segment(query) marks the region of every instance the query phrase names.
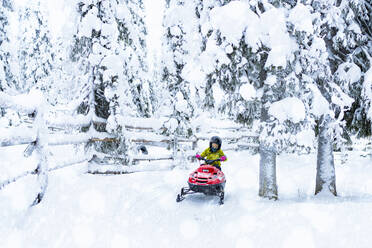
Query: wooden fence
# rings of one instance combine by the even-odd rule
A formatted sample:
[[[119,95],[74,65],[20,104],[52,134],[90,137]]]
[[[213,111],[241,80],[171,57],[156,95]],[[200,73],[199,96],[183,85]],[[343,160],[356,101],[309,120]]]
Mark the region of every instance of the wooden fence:
[[[52,118],[54,121],[48,121],[47,114],[56,110],[50,111],[52,107],[48,105],[41,94],[37,96],[33,95],[10,96],[0,92],[0,108],[13,109],[21,115],[28,116],[27,127],[21,127],[5,128],[10,133],[0,136],[0,147],[20,145],[28,145],[23,156],[28,157],[35,152],[38,159],[36,168],[19,174],[0,183],[0,190],[11,183],[29,175],[35,175],[39,184],[39,190],[32,205],[40,203],[44,196],[48,183],[48,172],[85,162],[92,162],[98,157],[110,157],[106,154],[101,154],[97,152],[87,152],[82,156],[58,162],[53,168],[49,168],[50,155],[48,147],[75,144],[84,144],[86,147],[93,142],[117,142],[116,137],[104,132],[98,132],[92,127],[87,132],[67,133],[61,133],[67,130],[80,130],[85,127],[91,127],[95,124],[101,124],[106,121],[91,114],[72,116],[65,115],[59,118]],[[161,135],[164,130],[159,124],[158,128],[154,128],[153,123],[156,119],[148,119],[146,123],[152,123],[146,126],[143,119],[139,119],[134,123],[125,125],[124,134],[129,147],[129,153],[127,158],[114,158],[129,160],[127,165],[115,166],[116,170],[97,170],[93,169],[87,171],[94,174],[119,174],[152,169],[143,167],[135,168],[140,161],[150,161],[186,159],[192,160],[197,151],[197,144],[201,141],[208,141],[213,133],[199,133],[190,138]],[[224,143],[224,150],[254,149],[258,146],[255,142],[256,136],[245,130],[236,128],[213,130],[217,134],[222,130],[224,134],[220,135]],[[147,155],[134,152],[139,145],[162,147],[167,148],[171,153],[164,155]],[[247,132],[247,136],[239,137],[238,132]]]
[[[212,127],[205,132],[200,131],[195,135],[189,138],[174,136],[168,136],[160,134],[165,131],[160,124],[158,129],[147,125],[146,127],[146,123],[141,123],[142,118],[137,120],[135,125],[126,125],[124,133],[127,141],[130,147],[128,156],[129,160],[128,166],[115,166],[108,163],[109,158],[115,160],[115,158],[103,154],[95,161],[104,161],[101,163],[97,162],[97,164],[93,165],[89,168],[89,172],[95,174],[121,174],[139,171],[155,169],[157,165],[153,164],[154,169],[149,165],[145,166],[138,166],[139,162],[147,161],[149,162],[163,160],[169,160],[168,168],[172,168],[177,164],[188,163],[195,160],[196,153],[201,152],[207,147],[210,139],[214,135],[219,135],[223,141],[223,151],[251,150],[253,154],[258,151],[258,138],[257,134],[253,133],[247,128],[243,128],[238,126],[221,128]],[[169,153],[164,152],[160,154],[151,154],[145,155],[135,149],[143,144],[151,150],[155,147],[162,147],[167,149]],[[158,120],[152,119],[147,119],[155,122]],[[112,140],[106,140],[109,142]]]
[[[6,128],[7,134],[0,135],[0,147],[23,145],[28,145],[24,152],[24,156],[28,157],[35,152],[38,159],[36,169],[25,171],[0,183],[0,190],[11,183],[29,175],[36,175],[39,186],[39,190],[31,206],[40,203],[44,196],[48,183],[48,173],[52,171],[87,161],[91,158],[91,154],[84,154],[84,156],[74,158],[61,161],[52,168],[49,168],[49,146],[56,146],[72,144],[85,144],[95,136],[102,137],[107,135],[96,132],[92,132],[72,134],[49,134],[47,130],[64,130],[66,127],[66,123],[48,123],[46,116],[48,114],[51,107],[44,99],[45,99],[41,93],[37,95],[33,93],[16,96],[10,96],[0,91],[0,108],[7,109],[13,109],[20,115],[30,116],[30,120],[27,126],[19,127],[12,127]],[[86,126],[85,119],[83,123],[78,121],[68,123],[69,126]]]

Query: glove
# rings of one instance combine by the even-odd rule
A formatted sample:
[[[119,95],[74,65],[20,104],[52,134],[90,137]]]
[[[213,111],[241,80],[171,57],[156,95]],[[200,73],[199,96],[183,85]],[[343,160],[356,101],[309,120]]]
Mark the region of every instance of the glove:
[[[202,157],[198,154],[197,153],[195,157],[200,160],[201,158]]]
[[[224,157],[223,155],[220,159],[220,161],[225,161],[226,159],[225,155]]]

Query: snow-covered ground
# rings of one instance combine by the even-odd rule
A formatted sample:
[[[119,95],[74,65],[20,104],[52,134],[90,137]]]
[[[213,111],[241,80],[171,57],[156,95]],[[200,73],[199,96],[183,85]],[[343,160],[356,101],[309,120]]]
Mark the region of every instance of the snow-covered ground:
[[[279,197],[278,201],[263,200],[257,196],[258,188],[258,155],[251,155],[247,152],[227,152],[228,159],[223,168],[227,178],[225,204],[220,207],[217,197],[200,195],[189,195],[181,204],[175,201],[177,193],[186,182],[189,173],[197,164],[190,164],[187,169],[177,168],[167,171],[149,171],[123,175],[108,176],[85,174],[86,164],[50,172],[48,191],[42,203],[30,209],[25,208],[33,199],[36,188],[35,176],[29,176],[4,188],[0,193],[0,248],[35,247],[100,247],[240,247],[248,248],[253,247],[371,247],[372,237],[372,164],[370,157],[362,157],[355,153],[351,154],[347,163],[342,164],[336,159],[337,187],[339,197],[335,198],[330,196],[314,197],[316,158],[315,154],[305,155],[282,155],[278,157],[277,166]],[[6,152],[17,154],[13,149]]]

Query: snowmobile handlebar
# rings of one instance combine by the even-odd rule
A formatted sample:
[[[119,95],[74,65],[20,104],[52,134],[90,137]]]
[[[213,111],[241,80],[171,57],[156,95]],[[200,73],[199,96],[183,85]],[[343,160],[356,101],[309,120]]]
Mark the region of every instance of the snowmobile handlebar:
[[[201,157],[198,159],[205,161],[205,163],[210,165],[214,163],[214,162],[221,161],[220,157],[219,159],[211,160],[206,159],[202,157]]]

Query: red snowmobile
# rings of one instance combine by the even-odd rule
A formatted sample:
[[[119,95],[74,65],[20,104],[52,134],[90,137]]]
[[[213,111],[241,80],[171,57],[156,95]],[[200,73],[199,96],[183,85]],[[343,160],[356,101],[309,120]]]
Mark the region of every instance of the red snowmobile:
[[[209,195],[217,195],[220,199],[219,203],[222,204],[224,203],[224,189],[226,181],[225,176],[223,172],[217,168],[211,165],[212,164],[217,161],[220,161],[220,159],[212,160],[208,160],[200,158],[205,161],[205,164],[201,164],[200,167],[190,174],[188,181],[189,187],[184,187],[181,189],[181,193],[177,195],[176,201],[179,202],[185,199],[185,195],[189,194],[202,193]]]

